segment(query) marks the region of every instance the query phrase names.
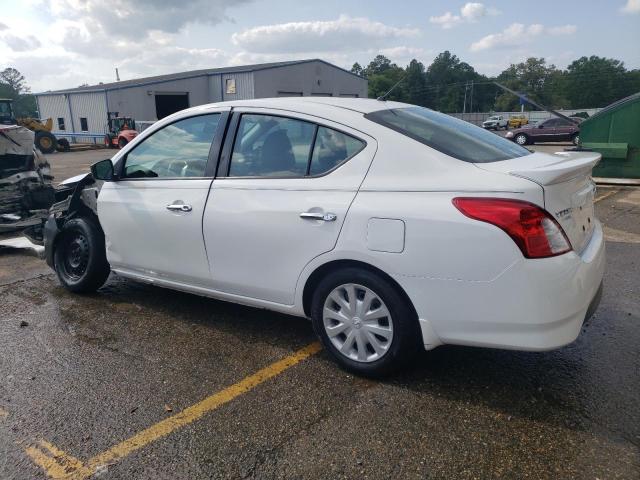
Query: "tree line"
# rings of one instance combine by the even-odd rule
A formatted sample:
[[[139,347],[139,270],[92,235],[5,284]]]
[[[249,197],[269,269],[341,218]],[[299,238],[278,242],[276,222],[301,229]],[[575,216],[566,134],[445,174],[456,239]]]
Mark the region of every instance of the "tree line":
[[[30,88],[27,86],[25,78],[17,69],[10,67],[0,71],[0,99],[4,99],[8,98],[13,100],[13,105],[14,115],[19,118],[26,117],[37,117],[37,109],[35,97],[31,93]]]
[[[549,108],[560,109],[571,109],[603,107],[615,101],[640,91],[640,69],[627,70],[622,61],[598,56],[582,57],[570,63],[566,69],[560,69],[543,58],[531,57],[520,63],[512,64],[494,78],[480,74],[470,65],[447,50],[437,55],[428,67],[414,58],[404,69],[382,55],[377,55],[365,68],[355,62],[350,72],[368,78],[369,98],[378,98],[397,85],[386,99],[410,103],[449,113],[466,111],[470,112],[513,111],[520,110],[519,98],[497,87],[494,82],[498,82]],[[526,103],[523,109],[532,110],[536,108]]]

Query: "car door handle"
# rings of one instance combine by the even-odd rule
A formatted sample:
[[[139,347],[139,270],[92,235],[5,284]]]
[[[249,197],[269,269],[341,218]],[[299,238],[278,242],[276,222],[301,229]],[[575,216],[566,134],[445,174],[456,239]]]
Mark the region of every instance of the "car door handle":
[[[300,217],[304,219],[308,219],[319,220],[327,222],[331,222],[337,220],[337,215],[333,213],[309,212],[300,212]]]
[[[172,211],[190,212],[192,209],[191,205],[183,204],[170,204],[165,207],[169,210]]]

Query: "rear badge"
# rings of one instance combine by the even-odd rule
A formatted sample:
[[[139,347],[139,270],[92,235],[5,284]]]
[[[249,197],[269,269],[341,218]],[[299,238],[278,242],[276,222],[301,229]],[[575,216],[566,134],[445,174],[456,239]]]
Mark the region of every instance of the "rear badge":
[[[561,210],[555,213],[555,216],[559,219],[563,219],[571,216],[571,210],[570,208],[566,208],[568,209]]]

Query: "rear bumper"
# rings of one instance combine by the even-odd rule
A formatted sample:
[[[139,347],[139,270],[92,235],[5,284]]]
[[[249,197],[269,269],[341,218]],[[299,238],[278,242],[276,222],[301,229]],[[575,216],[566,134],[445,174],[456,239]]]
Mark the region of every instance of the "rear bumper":
[[[552,258],[531,260],[520,259],[491,281],[471,281],[394,276],[412,300],[420,319],[425,347],[429,349],[441,343],[537,351],[555,349],[570,343],[576,339],[586,318],[592,315],[599,304],[605,265],[605,247],[602,227],[598,221],[589,243],[580,255],[574,252]]]

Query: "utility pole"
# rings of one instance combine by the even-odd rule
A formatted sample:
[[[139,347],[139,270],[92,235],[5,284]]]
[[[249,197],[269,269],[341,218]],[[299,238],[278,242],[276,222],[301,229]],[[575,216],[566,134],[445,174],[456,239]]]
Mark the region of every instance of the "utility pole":
[[[465,84],[464,98],[463,105],[463,116],[466,112],[466,100],[467,92],[468,82],[466,83]]]
[[[473,80],[471,80],[471,84],[470,101],[470,111],[472,114],[473,110],[473,92],[474,84]]]

